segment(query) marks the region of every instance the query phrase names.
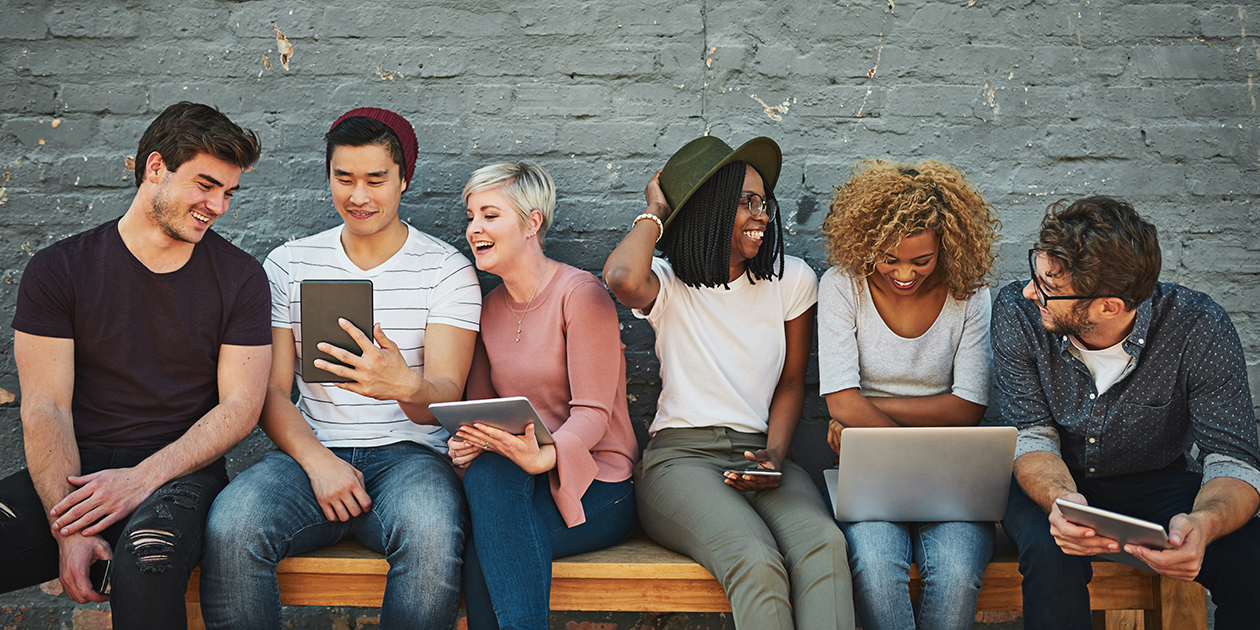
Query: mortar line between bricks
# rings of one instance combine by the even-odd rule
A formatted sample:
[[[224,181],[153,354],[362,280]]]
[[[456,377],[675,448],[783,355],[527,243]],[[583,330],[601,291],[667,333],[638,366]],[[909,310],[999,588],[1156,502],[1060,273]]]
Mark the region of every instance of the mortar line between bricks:
[[[706,136],[709,123],[707,114],[708,88],[708,81],[706,75],[708,68],[704,65],[704,61],[708,55],[709,45],[707,31],[707,0],[700,0],[700,9],[702,25],[702,45],[701,54],[699,60],[704,70],[702,70],[701,93],[701,117],[706,129]]]

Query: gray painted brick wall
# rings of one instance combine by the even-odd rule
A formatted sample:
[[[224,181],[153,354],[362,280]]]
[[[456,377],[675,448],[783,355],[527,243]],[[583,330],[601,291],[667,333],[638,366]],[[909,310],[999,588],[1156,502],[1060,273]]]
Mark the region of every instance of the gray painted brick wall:
[[[1253,395],[1260,402],[1260,115],[1257,107],[1260,43],[1260,7],[1203,0],[1162,4],[1105,0],[1063,3],[1022,0],[956,0],[949,2],[703,0],[612,3],[575,0],[523,0],[505,5],[481,0],[331,2],[207,2],[188,6],[139,0],[81,3],[5,0],[0,36],[0,321],[11,320],[17,286],[29,255],[54,241],[122,214],[134,191],[125,164],[147,123],[168,104],[185,99],[211,103],[263,136],[265,155],[215,229],[257,257],[283,242],[336,224],[322,170],[321,134],[337,115],[353,106],[394,108],[415,123],[421,146],[416,181],[404,197],[403,218],[467,251],[458,193],[471,170],[493,161],[533,158],[554,173],[561,196],[548,253],[594,272],[643,206],[642,189],[652,171],[685,142],[707,131],[733,143],[766,134],[784,146],[785,164],[777,195],[784,206],[789,250],[823,271],[825,259],[817,232],[832,193],[859,157],[938,158],[963,168],[1002,215],[1000,282],[1022,278],[1025,251],[1045,206],[1058,198],[1102,193],[1125,197],[1159,226],[1166,255],[1163,278],[1209,292],[1230,312],[1244,343]],[[28,627],[94,627],[95,611],[25,591],[0,598],[0,622]],[[623,313],[633,413],[642,435],[659,387],[649,327]],[[557,628],[716,627],[722,621],[708,616],[643,617],[557,616]],[[20,468],[23,460],[17,405],[0,405],[0,475]],[[811,399],[797,444],[803,459],[821,460],[822,401]],[[305,612],[303,627],[352,627],[370,622],[371,611]],[[18,392],[10,329],[0,333],[0,388]],[[232,453],[236,471],[269,447],[257,434]],[[287,71],[280,62],[275,35],[277,25],[296,49]]]

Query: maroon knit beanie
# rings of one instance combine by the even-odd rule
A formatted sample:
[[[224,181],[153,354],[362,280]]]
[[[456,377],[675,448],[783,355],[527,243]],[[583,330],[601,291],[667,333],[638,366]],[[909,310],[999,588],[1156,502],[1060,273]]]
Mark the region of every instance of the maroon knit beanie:
[[[403,176],[404,181],[409,184],[413,175],[418,151],[418,142],[413,127],[408,121],[398,114],[388,110],[379,108],[364,107],[350,110],[337,119],[330,127],[330,131],[335,128],[344,120],[351,117],[364,117],[376,120],[384,124],[392,130],[399,140],[403,153],[405,165]],[[326,163],[326,172],[328,167]]]

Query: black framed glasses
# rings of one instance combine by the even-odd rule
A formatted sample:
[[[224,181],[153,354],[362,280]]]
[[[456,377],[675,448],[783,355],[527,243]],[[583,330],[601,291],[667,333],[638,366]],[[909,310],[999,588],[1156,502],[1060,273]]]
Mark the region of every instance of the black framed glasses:
[[[746,193],[739,196],[739,202],[740,208],[747,208],[753,218],[759,218],[764,214],[769,222],[776,216],[777,207],[774,201],[766,199],[755,193]]]
[[[1043,307],[1047,305],[1048,301],[1055,300],[1087,300],[1098,299],[1105,296],[1079,296],[1073,295],[1051,296],[1046,293],[1037,274],[1036,263],[1037,256],[1040,252],[1034,248],[1029,250],[1029,260],[1031,277],[1034,285],[1038,303]]]

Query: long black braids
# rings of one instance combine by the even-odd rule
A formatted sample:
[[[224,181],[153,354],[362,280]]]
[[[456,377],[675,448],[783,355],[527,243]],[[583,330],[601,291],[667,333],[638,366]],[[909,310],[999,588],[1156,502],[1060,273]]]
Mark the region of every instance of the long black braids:
[[[662,239],[662,249],[680,280],[692,287],[723,287],[729,289],[731,239],[747,166],[746,162],[733,162],[720,169],[696,190]],[[768,227],[757,255],[746,263],[746,271],[751,282],[781,277],[783,268],[783,239],[780,219],[777,212],[772,225]],[[773,191],[766,191],[770,202],[774,201]]]

